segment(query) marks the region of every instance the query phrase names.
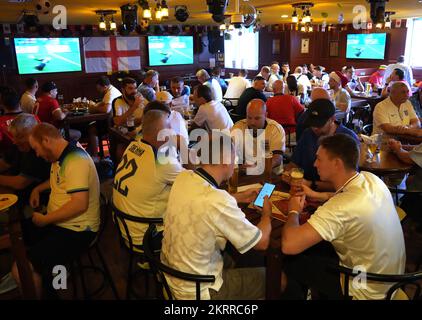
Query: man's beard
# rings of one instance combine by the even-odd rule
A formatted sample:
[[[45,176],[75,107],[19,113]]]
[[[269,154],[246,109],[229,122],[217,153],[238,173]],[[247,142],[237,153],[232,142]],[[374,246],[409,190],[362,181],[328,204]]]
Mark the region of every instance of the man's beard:
[[[136,92],[135,94],[129,95],[130,94],[125,94],[126,99],[132,101],[136,100],[135,99]]]

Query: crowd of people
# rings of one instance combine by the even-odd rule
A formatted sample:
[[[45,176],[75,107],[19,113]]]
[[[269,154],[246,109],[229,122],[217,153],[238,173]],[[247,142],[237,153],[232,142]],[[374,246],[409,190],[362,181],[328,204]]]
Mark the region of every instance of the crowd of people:
[[[112,203],[118,210],[133,216],[164,218],[164,224],[158,226],[162,262],[175,269],[188,273],[214,275],[216,280],[201,286],[201,299],[263,299],[265,295],[265,266],[237,268],[226,248],[228,242],[241,254],[254,250],[266,250],[270,240],[272,203],[265,197],[260,221],[256,226],[248,221],[238,204],[252,202],[260,190],[254,189],[232,194],[220,188],[229,180],[237,165],[241,171],[258,165],[257,158],[271,154],[271,171],[289,185],[293,168],[304,169],[302,191],[290,197],[287,221],[282,232],[281,249],[288,257],[282,274],[288,283],[279,297],[289,299],[305,299],[309,288],[317,290],[322,297],[337,299],[342,295],[340,279],[324,271],[325,260],[351,268],[359,265],[372,273],[403,274],[406,260],[403,233],[391,194],[383,181],[371,173],[358,171],[360,140],[357,134],[336,118],[337,112],[350,113],[352,94],[367,90],[352,66],[328,73],[323,66],[301,65],[291,72],[288,62],[274,62],[269,66],[263,66],[250,83],[246,69],[225,82],[218,67],[209,72],[201,68],[195,73],[199,84],[191,89],[180,76],[170,79],[168,91],[159,87],[159,72],[149,69],[141,83],[132,78],[124,78],[117,89],[105,75],[95,83],[102,100],[89,108],[91,113],[109,113],[114,127],[133,139],[122,154],[113,178]],[[71,130],[69,141],[64,138],[61,123],[68,113],[57,102],[58,86],[50,81],[39,86],[35,79],[27,78],[22,96],[9,88],[2,88],[0,95],[1,114],[0,119],[0,185],[18,194],[25,217],[22,225],[38,297],[56,295],[52,285],[52,267],[76,259],[97,235],[100,221],[100,185],[95,163],[97,142],[89,142],[86,151],[79,142],[81,134],[99,135],[92,130],[107,132],[108,126]],[[372,131],[393,138],[395,134],[422,136],[420,122],[409,99],[412,75],[400,56],[397,64],[380,67],[369,79],[370,86],[386,98],[374,107]],[[390,138],[389,147],[401,160],[419,167],[410,188],[421,186],[421,146],[407,147]],[[201,163],[182,163],[179,151],[190,144],[189,134],[199,129],[207,134],[198,143],[210,152],[200,155]],[[195,299],[195,284],[168,276],[167,281],[176,299]],[[366,288],[350,290],[355,299],[381,299],[390,285],[368,284]],[[147,225],[131,222],[127,224],[134,244],[141,247]],[[306,198],[322,203],[306,223],[298,223]],[[283,166],[287,151],[286,144],[287,135],[297,141],[289,163]],[[175,153],[163,148],[169,141],[159,137],[164,130],[170,130]],[[416,212],[414,199],[403,199],[409,211]],[[15,263],[12,268],[13,278],[20,284],[19,273]],[[186,111],[194,113],[187,128],[185,121]],[[222,100],[230,100],[236,119]]]

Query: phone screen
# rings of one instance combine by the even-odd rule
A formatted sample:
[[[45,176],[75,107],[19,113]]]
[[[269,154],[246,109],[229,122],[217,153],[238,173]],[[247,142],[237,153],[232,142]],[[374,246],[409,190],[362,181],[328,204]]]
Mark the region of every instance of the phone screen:
[[[262,208],[263,206],[264,197],[266,196],[270,197],[273,192],[275,188],[275,184],[265,183],[258,195],[254,203],[254,205]]]

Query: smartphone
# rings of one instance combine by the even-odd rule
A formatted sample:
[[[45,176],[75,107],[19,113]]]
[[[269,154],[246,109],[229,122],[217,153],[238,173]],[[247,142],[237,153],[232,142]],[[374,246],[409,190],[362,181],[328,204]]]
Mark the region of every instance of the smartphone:
[[[275,188],[275,185],[273,184],[267,183],[266,182],[260,191],[254,203],[255,206],[259,207],[263,208],[264,198],[266,196],[270,197],[272,194]]]

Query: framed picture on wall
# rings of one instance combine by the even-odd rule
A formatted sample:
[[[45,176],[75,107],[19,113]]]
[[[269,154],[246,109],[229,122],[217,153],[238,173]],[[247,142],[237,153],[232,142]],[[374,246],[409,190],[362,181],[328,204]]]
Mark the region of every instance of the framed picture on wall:
[[[329,46],[329,57],[338,57],[339,55],[339,41],[330,41]]]
[[[217,53],[217,61],[220,62],[224,62],[224,53]]]
[[[308,38],[303,38],[301,41],[301,53],[304,54],[308,54],[309,52],[309,43],[310,39]]]

